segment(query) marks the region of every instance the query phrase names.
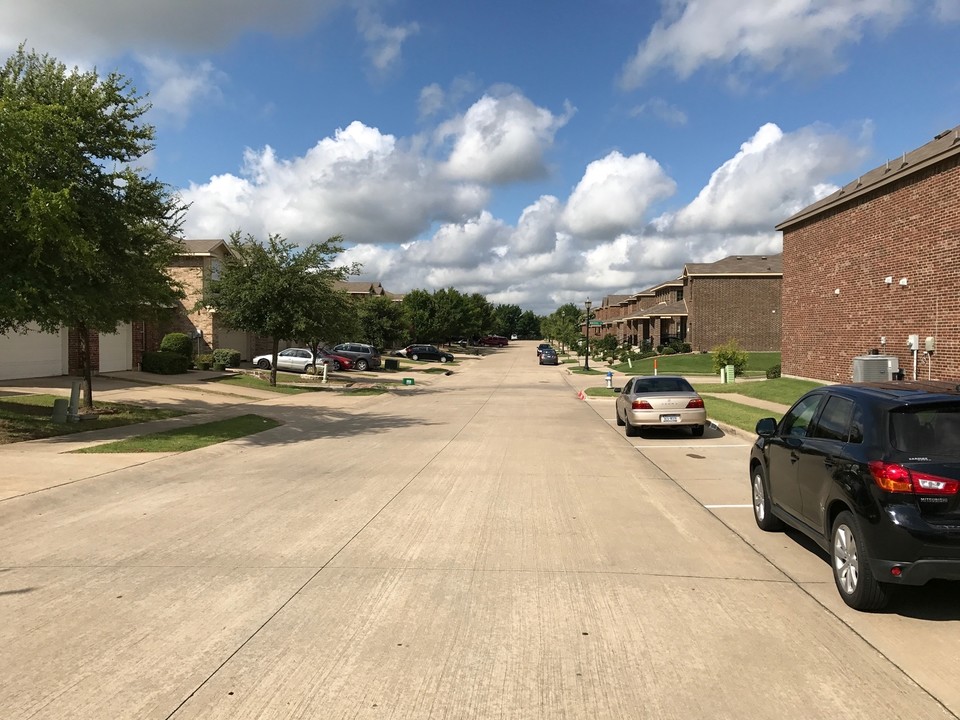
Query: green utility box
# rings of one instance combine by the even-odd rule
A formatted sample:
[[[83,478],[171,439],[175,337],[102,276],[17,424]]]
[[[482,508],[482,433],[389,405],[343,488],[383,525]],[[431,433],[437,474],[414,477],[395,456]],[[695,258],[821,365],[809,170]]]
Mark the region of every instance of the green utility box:
[[[726,365],[724,375],[724,383],[735,383],[735,365]]]
[[[415,379],[413,378],[403,378],[402,380],[402,384],[405,385],[414,385],[415,383]]]

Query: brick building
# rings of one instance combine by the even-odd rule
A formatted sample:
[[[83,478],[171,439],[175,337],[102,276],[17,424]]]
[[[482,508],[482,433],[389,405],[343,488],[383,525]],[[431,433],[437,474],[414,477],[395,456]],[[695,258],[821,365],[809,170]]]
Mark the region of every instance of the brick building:
[[[918,378],[960,379],[960,291],[960,125],[919,148],[866,173],[834,193],[800,211],[776,227],[783,232],[782,360],[784,374],[842,383],[852,379],[852,358],[874,351],[896,356],[908,379],[913,376],[914,356],[907,346],[908,335],[919,335],[916,373]],[[934,338],[935,351],[929,358],[924,351],[926,337]]]
[[[719,344],[736,339],[744,349],[752,351],[771,351],[780,349],[780,311],[782,274],[781,256],[732,256],[713,263],[687,263],[680,277],[628,296],[614,295],[603,300],[603,335],[615,334],[620,342],[638,346],[645,343],[656,346],[672,335],[689,342],[694,350],[708,350]]]

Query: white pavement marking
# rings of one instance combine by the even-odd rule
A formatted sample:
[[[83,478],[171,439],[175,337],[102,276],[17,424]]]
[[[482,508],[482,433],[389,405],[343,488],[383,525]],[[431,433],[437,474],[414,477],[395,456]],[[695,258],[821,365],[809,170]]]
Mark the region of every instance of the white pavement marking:
[[[634,446],[639,450],[646,449],[661,449],[668,448],[672,449],[681,448],[710,449],[724,448],[743,448],[752,447],[752,444],[715,444],[693,445],[668,444],[662,445],[638,445]]]
[[[707,509],[715,509],[738,508],[750,508],[753,506],[749,504],[708,504],[703,506]]]

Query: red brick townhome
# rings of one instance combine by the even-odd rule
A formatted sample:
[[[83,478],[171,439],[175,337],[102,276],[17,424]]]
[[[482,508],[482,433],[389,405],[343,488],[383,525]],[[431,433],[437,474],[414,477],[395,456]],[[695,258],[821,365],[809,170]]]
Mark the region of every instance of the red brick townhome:
[[[783,233],[782,362],[783,374],[834,382],[851,381],[853,358],[873,352],[896,356],[908,379],[914,376],[914,355],[907,345],[909,335],[919,336],[916,377],[960,380],[960,125],[916,149],[893,158],[777,225]],[[929,356],[924,352],[927,338],[931,338],[936,350]]]
[[[638,346],[646,339],[656,346],[667,336],[678,336],[690,343],[694,350],[707,350],[733,339],[748,351],[771,351],[780,349],[780,312],[782,272],[780,255],[741,255],[727,257],[713,263],[687,263],[681,276],[632,295],[612,295],[604,298],[597,313],[603,328],[591,328],[599,335],[615,335],[619,342]]]

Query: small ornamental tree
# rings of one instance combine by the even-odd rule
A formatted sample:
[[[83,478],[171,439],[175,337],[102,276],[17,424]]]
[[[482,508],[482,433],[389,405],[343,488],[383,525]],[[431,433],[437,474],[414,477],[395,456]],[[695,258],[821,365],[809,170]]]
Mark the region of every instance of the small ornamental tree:
[[[728,365],[733,365],[735,370],[735,376],[740,376],[744,373],[748,360],[748,354],[740,348],[738,341],[734,338],[724,343],[714,347],[712,350],[713,356],[713,369],[716,374]]]

